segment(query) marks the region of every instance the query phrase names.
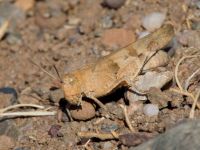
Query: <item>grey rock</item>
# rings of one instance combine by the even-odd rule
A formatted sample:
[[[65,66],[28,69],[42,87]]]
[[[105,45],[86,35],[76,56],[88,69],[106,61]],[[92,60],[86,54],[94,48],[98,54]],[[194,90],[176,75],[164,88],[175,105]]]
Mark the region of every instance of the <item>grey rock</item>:
[[[126,0],[104,0],[103,3],[103,5],[109,8],[113,9],[117,9],[123,6]]]
[[[103,145],[103,149],[106,150],[108,150],[112,149],[113,145],[111,142],[105,142]]]
[[[113,25],[112,17],[110,16],[106,16],[102,18],[101,23],[102,27],[105,28],[111,28]]]
[[[200,139],[200,120],[189,120],[185,122],[177,125],[177,126],[171,129],[170,129],[163,134],[160,135],[136,147],[130,147],[129,150],[144,150],[148,149],[155,150],[188,150],[190,149],[195,150],[199,150],[200,148],[199,137]]]

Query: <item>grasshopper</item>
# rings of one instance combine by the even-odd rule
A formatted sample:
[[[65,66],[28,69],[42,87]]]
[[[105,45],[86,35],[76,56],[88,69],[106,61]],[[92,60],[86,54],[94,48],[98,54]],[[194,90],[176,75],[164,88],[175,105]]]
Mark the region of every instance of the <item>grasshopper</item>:
[[[95,101],[99,105],[105,109],[104,105],[97,99],[113,92],[117,89],[121,87],[125,87],[129,88],[134,86],[133,84],[136,77],[140,73],[142,69],[145,70],[153,68],[164,65],[168,61],[166,53],[162,51],[158,51],[162,48],[167,45],[174,35],[174,31],[172,25],[166,25],[153,33],[129,45],[114,52],[107,56],[101,58],[94,63],[87,65],[80,69],[66,74],[64,76],[62,80],[55,66],[54,67],[58,75],[59,79],[58,79],[52,75],[47,71],[32,61],[31,62],[37,66],[46,73],[52,78],[56,80],[60,88],[63,90],[65,98],[70,104],[80,106],[83,98],[84,97],[88,98]],[[153,55],[154,57],[150,59]]]
[[[174,28],[170,25],[166,25],[153,33],[123,48],[116,51],[105,57],[103,57],[96,61],[95,63],[87,65],[81,69],[65,74],[61,82],[60,86],[64,93],[65,98],[70,104],[75,105],[81,105],[82,98],[85,97],[97,101],[101,97],[105,96],[113,92],[117,89],[121,87],[128,87],[132,86],[137,73],[140,69],[147,57],[151,54],[157,52],[156,55],[159,55],[159,60],[163,61],[165,53],[159,50],[168,44],[174,35]],[[149,69],[155,67],[162,65],[158,62],[154,61],[154,62],[150,60],[144,67],[143,69]]]

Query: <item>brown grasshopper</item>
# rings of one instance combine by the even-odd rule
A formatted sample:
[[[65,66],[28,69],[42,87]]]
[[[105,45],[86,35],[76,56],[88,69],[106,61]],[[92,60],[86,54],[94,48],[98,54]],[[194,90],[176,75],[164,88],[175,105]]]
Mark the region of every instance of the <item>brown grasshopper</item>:
[[[123,48],[118,50],[111,54],[105,57],[101,58],[95,63],[86,66],[78,70],[65,74],[63,79],[61,83],[61,89],[63,90],[65,98],[68,102],[74,105],[80,105],[83,97],[86,97],[93,100],[98,101],[98,97],[106,96],[120,87],[130,87],[133,83],[133,81],[144,63],[144,61],[151,53],[155,53],[166,45],[172,38],[174,34],[173,26],[169,25],[165,25],[165,26],[159,29],[153,33]],[[148,69],[159,66],[161,63],[150,60],[142,69]],[[164,52],[160,51],[154,55],[161,55],[159,60],[163,61],[162,56]]]
[[[56,68],[55,69],[60,79],[59,84],[60,88],[63,90],[65,98],[70,104],[75,105],[80,105],[83,97],[85,97],[93,100],[97,103],[102,107],[106,109],[103,105],[97,98],[105,96],[111,93],[117,89],[121,87],[129,87],[133,86],[134,81],[137,75],[143,70],[149,69],[160,66],[166,63],[167,61],[166,53],[162,51],[158,51],[166,45],[172,38],[174,34],[173,26],[169,25],[164,26],[153,33],[123,48],[118,50],[107,56],[101,58],[94,63],[86,66],[78,70],[65,74],[63,79],[61,79],[58,72]],[[32,62],[54,79],[57,81],[59,80],[56,78],[34,62]],[[151,59],[150,59],[152,55],[154,57]]]

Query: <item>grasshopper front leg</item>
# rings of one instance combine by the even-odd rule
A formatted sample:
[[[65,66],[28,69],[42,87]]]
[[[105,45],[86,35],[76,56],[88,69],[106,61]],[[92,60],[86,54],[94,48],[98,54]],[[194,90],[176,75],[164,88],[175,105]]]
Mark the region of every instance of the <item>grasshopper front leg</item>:
[[[94,96],[93,95],[92,93],[88,93],[87,95],[86,93],[86,97],[92,100],[96,103],[102,108],[107,111],[107,109],[105,105],[99,100]]]

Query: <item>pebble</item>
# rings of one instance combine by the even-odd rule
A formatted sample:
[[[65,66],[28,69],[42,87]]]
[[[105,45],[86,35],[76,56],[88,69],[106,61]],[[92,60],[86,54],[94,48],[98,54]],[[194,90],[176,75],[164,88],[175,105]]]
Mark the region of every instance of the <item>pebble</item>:
[[[60,9],[59,7],[55,9],[54,7],[50,5],[50,6],[45,3],[41,2],[39,2],[38,4],[37,2],[36,9],[36,13],[35,15],[36,19],[35,17],[36,24],[42,28],[47,29],[45,28],[52,29],[56,29],[60,27],[64,24],[66,20],[66,15],[61,11],[61,7]]]
[[[70,110],[72,118],[76,120],[87,120],[93,118],[95,115],[95,110],[92,104],[88,102],[82,101],[82,105],[80,109],[78,109]]]
[[[6,40],[9,44],[14,45],[14,44],[21,45],[22,43],[21,35],[17,33],[12,33],[8,34],[8,36],[6,38]]]
[[[14,104],[17,103],[17,93],[15,89],[10,87],[2,87],[4,88],[0,88],[0,108],[4,108],[6,107]]]
[[[101,126],[101,130],[104,132],[109,132],[117,130],[119,128],[117,124],[113,124],[109,125],[108,124],[104,124]]]
[[[128,114],[131,115],[132,115],[136,112],[143,112],[143,102],[141,101],[137,101],[131,100],[133,101],[128,101],[130,102],[128,107],[127,110]]]
[[[192,29],[195,30],[200,30],[200,21],[193,21],[192,25]]]
[[[159,109],[157,105],[153,104],[146,104],[143,109],[143,113],[148,116],[150,117],[153,116],[157,116],[159,112]]]
[[[55,125],[52,125],[48,132],[48,134],[52,137],[50,138],[60,137],[64,135],[59,131],[61,127],[61,126],[57,124],[53,124]]]
[[[15,3],[15,5],[22,9],[22,10],[27,11],[33,8],[35,3],[35,0],[17,0]]]
[[[111,28],[113,25],[112,16],[106,16],[102,18],[101,23],[102,27],[105,28]]]
[[[126,0],[104,0],[103,3],[103,5],[109,8],[113,9],[117,9],[123,6]]]
[[[134,84],[135,84],[135,88],[133,87],[129,88],[132,89],[134,91],[147,91],[151,89],[149,88],[155,87],[160,89],[161,88],[172,80],[173,76],[173,73],[169,71],[156,72],[156,71],[150,71],[148,72],[142,76],[139,76],[137,80]],[[127,91],[125,94],[126,98],[128,99],[130,103],[134,103],[135,101],[142,100],[147,100],[147,99],[146,95],[137,94],[137,92],[135,92]],[[157,58],[156,57],[156,54],[155,57],[153,59]],[[162,52],[161,50],[160,52]],[[165,53],[164,51],[163,53]],[[150,62],[149,63],[150,65]]]
[[[191,149],[195,150],[199,150],[200,148],[199,140],[200,136],[200,132],[199,128],[200,126],[200,122],[199,120],[191,119],[193,120],[189,119],[181,123],[178,123],[169,129],[164,132],[166,133],[161,134],[150,140],[136,147],[134,146],[129,148],[128,150],[148,150],[146,149],[153,150],[176,150],[174,149],[183,150],[187,150]]]
[[[110,54],[110,51],[106,51],[104,50],[102,51],[101,52],[101,56],[106,56]]]
[[[113,144],[112,143],[108,141],[109,142],[105,142],[103,145],[103,148],[101,149],[108,150],[109,150],[113,148]]]
[[[136,39],[135,34],[130,30],[125,29],[121,28],[116,28],[112,29],[109,29],[104,32],[102,37],[101,40],[102,44],[105,44],[103,45],[108,46],[114,48],[118,47],[122,47],[126,46],[132,42],[134,42]]]
[[[160,28],[164,22],[165,18],[166,18],[166,14],[158,12],[154,12],[146,16],[142,19],[142,26],[149,31],[154,31],[156,29]]]

